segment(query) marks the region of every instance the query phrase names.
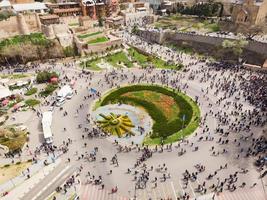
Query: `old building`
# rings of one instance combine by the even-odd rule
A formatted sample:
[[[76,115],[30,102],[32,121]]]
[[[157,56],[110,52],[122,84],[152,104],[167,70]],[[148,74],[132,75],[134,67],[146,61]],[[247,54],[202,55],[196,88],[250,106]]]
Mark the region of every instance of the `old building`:
[[[48,25],[55,24],[59,24],[60,20],[59,21],[59,16],[57,15],[44,15],[39,17],[40,19],[41,24]]]
[[[123,3],[125,9],[120,11],[120,13],[123,17],[124,19],[124,23],[126,26],[141,25],[146,24],[148,16],[150,16],[153,18],[152,10],[150,9],[149,4],[149,3],[138,2],[134,2],[132,3]]]
[[[106,12],[105,5],[103,0],[82,0],[80,6],[81,4],[82,12],[83,16],[89,16],[93,19],[97,19],[105,17]]]
[[[111,17],[107,18],[105,22],[105,26],[108,28],[119,28],[123,26],[124,24],[124,18],[121,16],[117,16],[115,17]]]
[[[47,5],[50,9],[52,13],[57,15],[60,16],[78,16],[82,14],[82,10],[79,3],[77,2],[61,2],[63,3],[59,3],[47,4]]]
[[[240,25],[239,24],[248,26],[257,25],[261,25],[266,23],[267,9],[267,0],[258,1],[252,0],[245,0],[244,2],[235,4],[233,8],[232,17],[233,22],[238,25]]]

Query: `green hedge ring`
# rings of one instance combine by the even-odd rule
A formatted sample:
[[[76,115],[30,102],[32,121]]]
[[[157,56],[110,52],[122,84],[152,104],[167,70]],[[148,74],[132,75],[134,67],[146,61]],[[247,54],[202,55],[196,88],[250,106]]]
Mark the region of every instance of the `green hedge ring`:
[[[157,85],[149,85],[140,84],[136,85],[130,85],[115,89],[113,89],[106,93],[95,105],[95,110],[97,107],[104,106],[110,104],[121,103],[135,106],[144,108],[153,120],[152,133],[146,136],[142,144],[149,145],[166,144],[175,142],[189,135],[195,131],[199,125],[200,119],[200,110],[196,102],[191,99],[190,97],[181,92],[176,91],[170,88]]]

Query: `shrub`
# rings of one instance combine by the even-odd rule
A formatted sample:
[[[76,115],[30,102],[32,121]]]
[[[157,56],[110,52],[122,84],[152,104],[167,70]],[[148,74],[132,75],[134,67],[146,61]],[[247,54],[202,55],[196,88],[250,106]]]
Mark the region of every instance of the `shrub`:
[[[75,48],[71,46],[68,46],[63,49],[63,50],[65,57],[75,57],[76,53]]]
[[[56,77],[58,78],[58,74],[55,72],[41,71],[43,72],[39,72],[37,75],[36,79],[37,83],[45,83],[49,81],[50,81],[51,78]]]
[[[45,91],[41,91],[39,94],[44,97],[46,97],[53,93],[55,89],[56,90],[58,86],[59,85],[49,84],[48,84],[44,90]]]

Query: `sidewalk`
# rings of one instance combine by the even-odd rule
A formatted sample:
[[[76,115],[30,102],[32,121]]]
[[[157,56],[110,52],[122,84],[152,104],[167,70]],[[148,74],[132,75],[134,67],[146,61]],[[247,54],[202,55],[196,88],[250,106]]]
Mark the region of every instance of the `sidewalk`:
[[[33,174],[31,178],[29,179],[22,175],[17,177],[12,180],[12,185],[9,181],[4,184],[1,185],[0,188],[1,193],[5,191],[10,191],[8,195],[4,197],[1,198],[4,200],[9,200],[20,199],[26,193],[29,191],[44,178],[55,168],[60,164],[61,160],[62,159],[57,159],[53,164],[53,162],[47,166],[43,167],[43,161],[39,161],[38,163],[31,166],[30,168],[31,174]]]

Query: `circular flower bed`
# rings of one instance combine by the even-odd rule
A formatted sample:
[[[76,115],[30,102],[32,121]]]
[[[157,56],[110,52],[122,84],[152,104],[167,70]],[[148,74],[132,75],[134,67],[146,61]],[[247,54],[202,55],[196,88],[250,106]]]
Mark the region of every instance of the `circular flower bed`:
[[[180,92],[175,91],[169,88],[156,85],[132,85],[128,86],[122,87],[121,88],[112,90],[105,95],[96,105],[99,106],[104,106],[110,104],[120,103],[127,104],[144,108],[153,120],[152,133],[146,136],[143,142],[145,144],[152,144],[171,143],[179,140],[195,131],[199,124],[200,118],[200,111],[198,106],[191,98],[184,94]]]

